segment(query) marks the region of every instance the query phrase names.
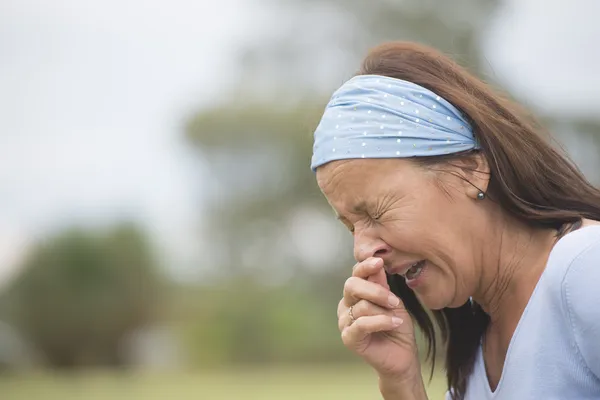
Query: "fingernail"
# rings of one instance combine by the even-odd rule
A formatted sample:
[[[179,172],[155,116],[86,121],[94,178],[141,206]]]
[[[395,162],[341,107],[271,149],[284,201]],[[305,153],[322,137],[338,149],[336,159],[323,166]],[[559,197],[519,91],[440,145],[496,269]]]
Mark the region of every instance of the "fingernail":
[[[371,263],[373,266],[377,266],[382,260],[379,258],[374,258],[371,262]]]
[[[403,322],[403,319],[398,317],[392,317],[392,324],[396,327],[400,326]]]
[[[395,307],[399,305],[400,304],[400,300],[394,294],[390,294],[388,298],[388,301],[390,306]]]

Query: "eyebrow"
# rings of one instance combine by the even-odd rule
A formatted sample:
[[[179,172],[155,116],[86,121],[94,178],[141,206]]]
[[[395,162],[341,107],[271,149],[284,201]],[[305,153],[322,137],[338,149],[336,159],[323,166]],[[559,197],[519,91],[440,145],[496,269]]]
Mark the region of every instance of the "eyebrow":
[[[365,201],[361,201],[353,207],[352,208],[351,213],[354,214],[362,214],[366,213],[367,209],[367,204]],[[339,220],[346,219],[345,217],[340,215],[336,212],[334,210],[337,219]]]

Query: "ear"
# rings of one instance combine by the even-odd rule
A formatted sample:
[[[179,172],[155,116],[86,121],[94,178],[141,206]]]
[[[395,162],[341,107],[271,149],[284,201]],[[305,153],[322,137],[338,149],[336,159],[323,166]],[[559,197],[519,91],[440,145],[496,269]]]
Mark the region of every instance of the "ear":
[[[469,157],[459,161],[456,166],[461,169],[461,174],[463,178],[463,182],[465,193],[468,197],[477,200],[479,192],[487,193],[490,177],[490,172],[489,165],[486,158],[484,157],[482,153],[478,153]]]

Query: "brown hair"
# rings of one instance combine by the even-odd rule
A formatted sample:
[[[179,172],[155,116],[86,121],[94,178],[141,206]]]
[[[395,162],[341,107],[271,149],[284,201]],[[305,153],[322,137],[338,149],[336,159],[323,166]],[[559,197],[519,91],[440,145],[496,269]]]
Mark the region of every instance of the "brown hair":
[[[380,75],[409,81],[424,87],[443,97],[461,111],[470,123],[481,147],[480,152],[487,160],[491,172],[487,195],[500,205],[506,213],[532,227],[557,229],[560,233],[566,224],[571,224],[583,218],[600,220],[600,191],[591,185],[568,158],[550,145],[543,135],[544,131],[531,116],[507,99],[494,92],[490,87],[443,54],[426,46],[404,42],[393,42],[378,46],[369,53],[363,62],[359,75]],[[447,381],[453,400],[464,399],[468,378],[472,371],[480,341],[489,323],[489,316],[475,303],[467,303],[460,307],[434,311],[432,319],[403,280],[389,275],[388,280],[393,291],[401,297],[406,307],[425,335],[429,346],[427,356],[436,361],[436,323],[446,346],[446,365]],[[467,154],[422,158],[418,161],[427,165],[449,162],[469,156],[473,153]]]

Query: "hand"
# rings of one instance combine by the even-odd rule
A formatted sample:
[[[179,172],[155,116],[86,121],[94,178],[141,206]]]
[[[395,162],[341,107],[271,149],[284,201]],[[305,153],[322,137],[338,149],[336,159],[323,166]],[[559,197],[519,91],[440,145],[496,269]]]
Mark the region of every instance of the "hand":
[[[344,296],[338,307],[338,324],[344,344],[359,355],[379,373],[381,379],[400,381],[416,378],[421,379],[413,323],[401,300],[391,292],[388,284],[383,266],[383,261],[379,258],[370,258],[354,266],[352,276],[346,282],[344,288]]]

